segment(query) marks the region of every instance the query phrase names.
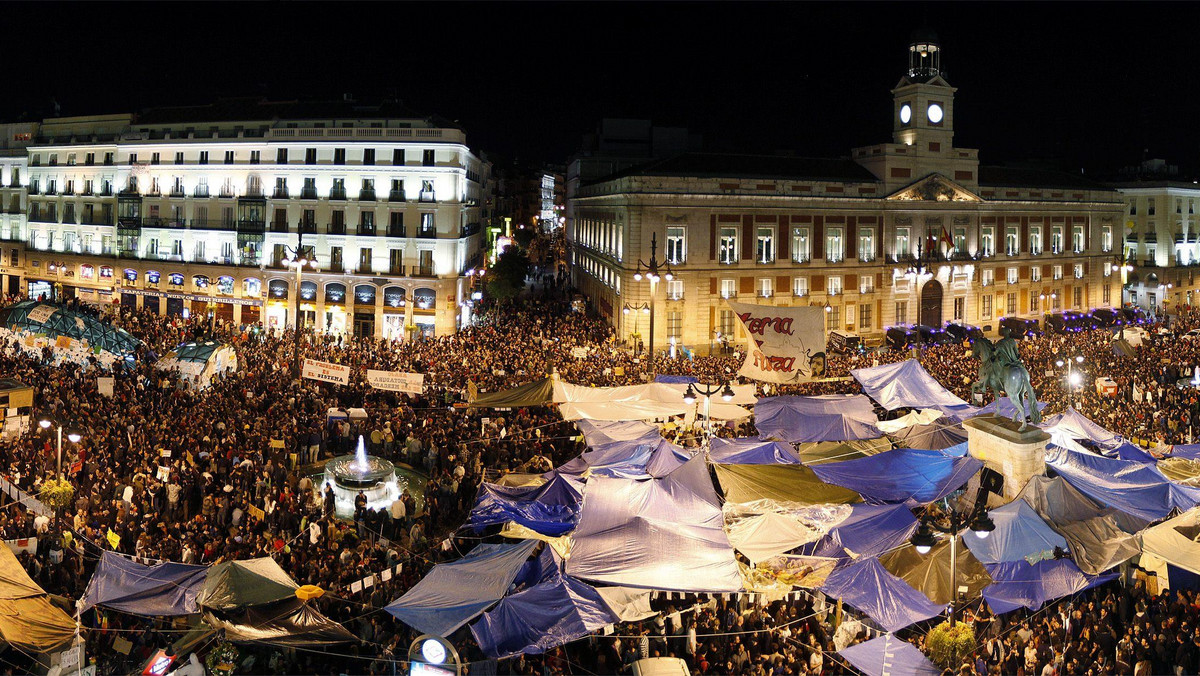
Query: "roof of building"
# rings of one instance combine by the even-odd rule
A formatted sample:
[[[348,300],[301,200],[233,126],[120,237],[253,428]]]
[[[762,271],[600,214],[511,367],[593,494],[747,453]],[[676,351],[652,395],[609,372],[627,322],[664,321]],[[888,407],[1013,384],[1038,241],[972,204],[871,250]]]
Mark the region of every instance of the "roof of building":
[[[1125,190],[1134,189],[1166,189],[1171,188],[1189,190],[1200,190],[1200,185],[1193,181],[1174,180],[1162,179],[1150,179],[1148,180],[1130,180],[1107,182],[1107,187],[1112,188]]]
[[[141,342],[125,331],[90,315],[70,310],[66,306],[32,300],[25,300],[0,309],[0,326],[11,330],[44,335],[54,339],[63,336],[82,341],[86,340],[89,346],[121,355],[132,355]]]
[[[318,101],[271,101],[256,97],[222,99],[205,105],[162,107],[146,109],[138,115],[135,124],[142,125],[217,122],[328,119],[388,119],[433,120],[427,116],[418,114],[400,102],[392,100],[368,103],[350,100]],[[457,126],[448,122],[435,126]]]
[[[879,182],[873,174],[851,159],[812,158],[788,156],[686,152],[662,159],[649,161],[601,178],[593,182],[600,182],[628,176],[668,176],[714,178],[782,179],[797,179],[850,182]]]
[[[1107,191],[1113,188],[1078,174],[1047,169],[993,166],[979,166],[979,182],[980,186],[1001,187],[1052,188]]]

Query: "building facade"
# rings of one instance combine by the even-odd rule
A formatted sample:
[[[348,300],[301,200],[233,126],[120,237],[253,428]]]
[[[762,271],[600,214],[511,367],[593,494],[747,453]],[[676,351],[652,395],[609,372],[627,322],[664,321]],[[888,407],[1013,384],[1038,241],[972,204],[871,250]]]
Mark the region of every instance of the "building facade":
[[[200,108],[149,110],[146,114],[50,119],[29,126],[10,125],[0,160],[0,232],[4,291],[127,304],[169,314],[209,312],[228,321],[277,328],[295,325],[297,293],[302,324],[333,333],[394,338],[452,333],[470,314],[471,269],[481,264],[480,222],[489,167],[468,148],[463,130],[430,119],[399,116],[383,107],[325,105],[321,111],[295,104],[235,102]],[[304,271],[298,289],[294,270],[287,264],[299,245],[316,256],[316,268]]]
[[[847,160],[689,153],[647,163],[580,185],[571,199],[569,227],[573,281],[626,338],[647,328],[644,313],[624,311],[652,302],[657,322],[654,345],[661,349],[672,342],[704,349],[736,334],[736,323],[725,299],[780,305],[818,305],[826,307],[829,328],[878,337],[888,326],[963,322],[994,330],[1002,317],[1121,304],[1120,278],[1112,263],[1119,255],[1125,205],[1118,191],[1075,175],[1042,170],[980,166],[977,150],[954,147],[954,90],[942,76],[939,46],[932,35],[913,35],[907,72],[893,91],[893,142],[854,149]],[[649,262],[652,253],[673,266],[672,279],[661,279],[657,293],[637,270],[639,260]]]
[[[1200,263],[1200,218],[1197,210],[1200,206],[1200,186],[1191,182],[1163,180],[1147,180],[1112,184],[1123,194],[1126,208],[1123,249],[1123,260],[1115,263],[1124,283],[1124,301],[1154,312],[1177,303],[1193,305],[1200,301],[1196,285],[1196,270]]]

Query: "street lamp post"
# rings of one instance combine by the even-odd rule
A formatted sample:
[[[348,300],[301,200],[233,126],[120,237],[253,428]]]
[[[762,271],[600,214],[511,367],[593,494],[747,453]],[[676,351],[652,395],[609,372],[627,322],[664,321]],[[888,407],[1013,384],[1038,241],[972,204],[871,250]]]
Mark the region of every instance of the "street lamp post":
[[[639,342],[641,337],[640,330],[640,313],[644,313],[648,314],[652,311],[650,303],[644,303],[637,305],[633,305],[625,303],[622,310],[623,314],[627,317],[632,311],[635,319],[635,327],[634,334],[638,336]]]
[[[706,385],[692,382],[688,385],[683,397],[685,403],[690,406],[695,404],[697,393],[704,396],[704,416],[706,420],[706,446],[711,444],[712,433],[711,416],[711,397],[719,393],[725,403],[729,403],[734,396],[730,383],[726,382],[722,384]]]
[[[654,348],[656,287],[660,277],[660,270],[667,281],[671,281],[674,277],[674,271],[669,262],[660,262],[657,258],[657,233],[652,234],[650,263],[647,263],[639,258],[634,276],[635,281],[641,281],[644,275],[650,284],[649,313],[649,355],[651,363],[651,376],[654,376]]]
[[[43,419],[39,421],[39,426],[43,429],[49,429],[52,425],[56,427],[56,472],[61,479],[62,476],[61,466],[62,458],[62,443],[64,426],[49,419]],[[74,431],[69,431],[67,434],[68,440],[73,443],[77,443],[82,439],[81,435]]]
[[[1078,355],[1072,358],[1060,359],[1055,362],[1057,367],[1062,368],[1065,364],[1067,368],[1068,399],[1069,403],[1073,408],[1074,402],[1074,394],[1075,388],[1081,384],[1082,380],[1081,374],[1074,370],[1076,364],[1082,364],[1084,360],[1083,355]]]
[[[316,269],[316,258],[313,252],[303,246],[304,223],[301,223],[298,229],[298,242],[295,249],[285,247],[285,251],[290,251],[291,257],[287,260],[288,264],[295,268],[296,275],[295,288],[295,308],[294,331],[293,360],[293,370],[295,379],[300,381],[301,375],[300,346],[301,340],[301,289],[303,269],[307,266]]]
[[[950,615],[950,626],[954,626],[956,622],[957,580],[957,544],[958,534],[965,528],[969,528],[979,539],[986,539],[995,528],[995,524],[987,513],[988,496],[992,493],[1001,494],[1003,483],[1003,476],[989,468],[984,468],[981,473],[979,486],[974,504],[969,511],[961,512],[950,507],[949,498],[943,500],[949,516],[948,526],[941,525],[927,515],[923,516],[917,530],[911,538],[911,543],[920,555],[928,554],[936,543],[935,531],[949,535],[949,542],[951,562],[950,579],[951,592]]]

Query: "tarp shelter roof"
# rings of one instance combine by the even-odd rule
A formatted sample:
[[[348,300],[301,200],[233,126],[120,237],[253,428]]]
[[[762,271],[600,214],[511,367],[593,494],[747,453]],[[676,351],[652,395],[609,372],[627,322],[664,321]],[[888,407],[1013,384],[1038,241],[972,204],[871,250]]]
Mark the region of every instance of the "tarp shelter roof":
[[[509,587],[538,543],[534,540],[527,540],[512,544],[480,544],[464,557],[456,561],[437,565],[418,583],[386,607],[387,611],[398,619],[421,632],[441,636],[448,636],[504,596]]]
[[[1051,437],[1051,443],[1078,451],[1085,451],[1089,446],[1105,456],[1114,456],[1121,459],[1149,463],[1155,462],[1154,457],[1130,443],[1120,436],[1100,426],[1072,408],[1068,408],[1066,411],[1043,422],[1041,426]]]
[[[555,574],[548,579],[530,588],[504,598],[491,610],[485,613],[471,627],[471,631],[482,651],[490,657],[499,659],[519,654],[538,654],[585,636],[605,626],[618,622],[619,618],[611,611],[595,588],[571,577]]]
[[[1024,561],[1008,562],[987,566],[994,582],[983,591],[983,596],[994,613],[1005,613],[1020,607],[1037,610],[1045,603],[1084,590],[1116,578],[1116,574],[1093,576],[1085,575],[1076,564],[1068,559],[1053,559],[1040,561],[1032,565]]]
[[[823,538],[812,545],[803,547],[801,551],[806,554],[819,557],[842,558],[876,557],[897,547],[907,544],[918,523],[911,511],[904,504],[886,505],[855,504],[846,518],[831,528]]]
[[[848,647],[837,653],[855,668],[868,676],[939,676],[942,672],[926,658],[920,650],[910,643],[887,633],[871,640]]]
[[[635,439],[627,441],[613,441],[590,448],[574,459],[557,468],[558,473],[573,477],[596,476],[641,479],[666,476],[694,456],[694,452],[671,443],[656,433],[652,439]]]
[[[63,306],[31,300],[26,300],[0,309],[0,325],[11,330],[46,335],[53,339],[63,336],[76,340],[86,341],[90,347],[121,355],[132,355],[141,343],[129,333],[102,321],[88,314],[72,311]]]
[[[769,512],[738,520],[727,528],[730,543],[753,563],[757,563],[792,550],[802,545],[819,539],[823,534],[806,526],[801,520],[786,514],[775,512]]]
[[[482,482],[466,525],[477,530],[489,525],[501,524],[512,521],[546,536],[558,536],[573,530],[579,518],[579,509],[582,498],[582,487],[577,481],[553,471],[552,476],[546,483],[539,486],[511,487]]]
[[[755,407],[755,426],[763,436],[792,443],[865,439],[878,437],[882,433],[874,426],[877,421],[873,405],[865,396],[823,395],[819,396],[778,396],[759,399]]]
[[[1047,448],[1047,462],[1073,486],[1103,504],[1108,505],[1141,519],[1152,521],[1166,517],[1174,510],[1186,511],[1200,502],[1200,488],[1183,486],[1170,481],[1154,466],[1134,461],[1126,461],[1058,447]]]
[[[601,445],[617,441],[625,441],[661,437],[658,426],[642,421],[604,421],[580,420],[575,423],[583,435],[586,443],[590,447]]]
[[[1052,478],[1033,476],[1018,497],[1031,506],[1052,528],[1066,539],[1075,562],[1086,574],[1097,574],[1139,554],[1141,550],[1135,533],[1143,529],[1147,522],[1110,508],[1104,508],[1066,482],[1061,476]]]
[[[896,443],[905,447],[938,450],[948,448],[964,443],[968,440],[964,429],[941,416],[936,423],[913,425],[909,426],[887,435]]]
[[[703,456],[698,455],[663,479],[644,481],[602,477],[589,479],[584,491],[584,507],[579,524],[573,534],[573,546],[565,571],[575,577],[609,584],[669,591],[706,592],[732,592],[741,590],[741,578],[734,554],[723,527],[723,513]]]
[[[763,500],[810,505],[832,503],[837,504],[854,503],[862,500],[858,493],[852,490],[827,483],[818,477],[814,470],[802,465],[772,465],[714,464],[714,468],[726,501],[740,503]]]
[[[199,613],[198,599],[203,589],[209,566],[165,562],[152,566],[143,565],[113,552],[104,551],[101,556],[83,598],[82,612],[94,606],[101,606],[132,614],[146,616],[173,616]]]
[[[780,442],[751,438],[738,438],[730,439],[715,437],[710,440],[709,456],[710,462],[732,464],[796,464],[800,462],[788,445]]]
[[[895,503],[924,504],[943,498],[963,485],[984,465],[981,461],[967,455],[965,445],[943,450],[895,449],[871,457],[818,465],[811,470],[825,482],[845,487],[861,494],[866,501],[876,503]]]
[[[894,434],[908,427],[932,424],[942,417],[942,413],[935,409],[926,409],[924,410],[914,410],[896,418],[878,421],[876,425],[881,431],[887,434]]]
[[[11,549],[6,546],[0,546],[0,640],[26,652],[49,652],[62,647],[75,637],[76,622],[62,610],[50,602],[47,593],[31,579]]]
[[[467,404],[471,407],[484,408],[510,408],[547,405],[553,402],[553,380],[548,377],[505,390],[483,394]]]
[[[887,631],[894,632],[917,622],[935,617],[942,612],[943,607],[932,602],[921,593],[899,578],[889,573],[877,559],[867,558],[830,573],[821,589],[824,593],[839,599],[863,612]]]
[[[215,628],[224,630],[226,638],[233,642],[258,642],[276,645],[304,647],[319,646],[354,642],[358,639],[342,625],[324,616],[307,602],[293,596],[293,598],[247,607],[231,613],[204,613],[204,621]]]
[[[224,610],[279,601],[293,596],[298,585],[270,556],[254,559],[222,562],[211,567],[207,574],[199,603],[204,608]]]
[[[219,341],[209,341],[201,341],[181,344],[172,351],[167,354],[167,357],[173,357],[180,361],[191,362],[207,362],[212,355],[225,345]]]
[[[892,449],[893,445],[889,439],[883,437],[877,439],[859,440],[840,442],[821,442],[800,444],[796,445],[796,452],[802,463],[811,466],[831,462],[836,462],[875,455]]]
[[[661,419],[685,414],[693,410],[702,415],[704,410],[703,397],[697,396],[697,403],[689,405],[683,401],[684,386],[659,383],[613,387],[591,387],[566,383],[556,379],[554,383],[554,398],[564,419],[569,420],[586,419],[616,421]],[[751,413],[740,406],[725,402],[717,396],[708,407],[713,419],[732,420],[747,418]]]
[[[1056,547],[1065,551],[1069,550],[1067,541],[1047,524],[1028,503],[1019,498],[1011,502],[988,512],[996,528],[987,538],[970,537],[965,540],[973,555],[984,564],[1023,560],[1031,562],[1053,557]]]
[[[1200,575],[1200,515],[1200,508],[1195,508],[1140,533],[1143,552],[1157,557],[1172,565]]]
[[[949,540],[940,541],[927,553],[923,555],[917,552],[915,547],[900,547],[879,557],[879,561],[888,571],[922,593],[931,601],[942,606],[949,604],[954,597],[956,588],[967,587],[967,598],[976,598],[984,588],[992,583],[992,579],[982,564],[963,545],[973,539],[978,539],[974,534],[960,536],[957,546],[957,559],[953,576]]]
[[[865,393],[887,410],[906,407],[937,410],[960,419],[974,408],[942,386],[915,360],[911,359],[898,363],[851,370],[851,374],[861,385]]]

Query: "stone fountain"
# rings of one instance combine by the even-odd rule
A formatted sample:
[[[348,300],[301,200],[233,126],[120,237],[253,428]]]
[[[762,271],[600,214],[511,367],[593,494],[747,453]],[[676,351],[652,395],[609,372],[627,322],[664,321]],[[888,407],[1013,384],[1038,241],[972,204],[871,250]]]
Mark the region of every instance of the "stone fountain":
[[[323,485],[333,486],[338,514],[352,513],[355,499],[360,491],[365,494],[370,508],[381,508],[390,505],[408,485],[408,481],[399,479],[394,464],[386,459],[367,455],[362,435],[358,438],[356,454],[336,457],[326,462]]]

